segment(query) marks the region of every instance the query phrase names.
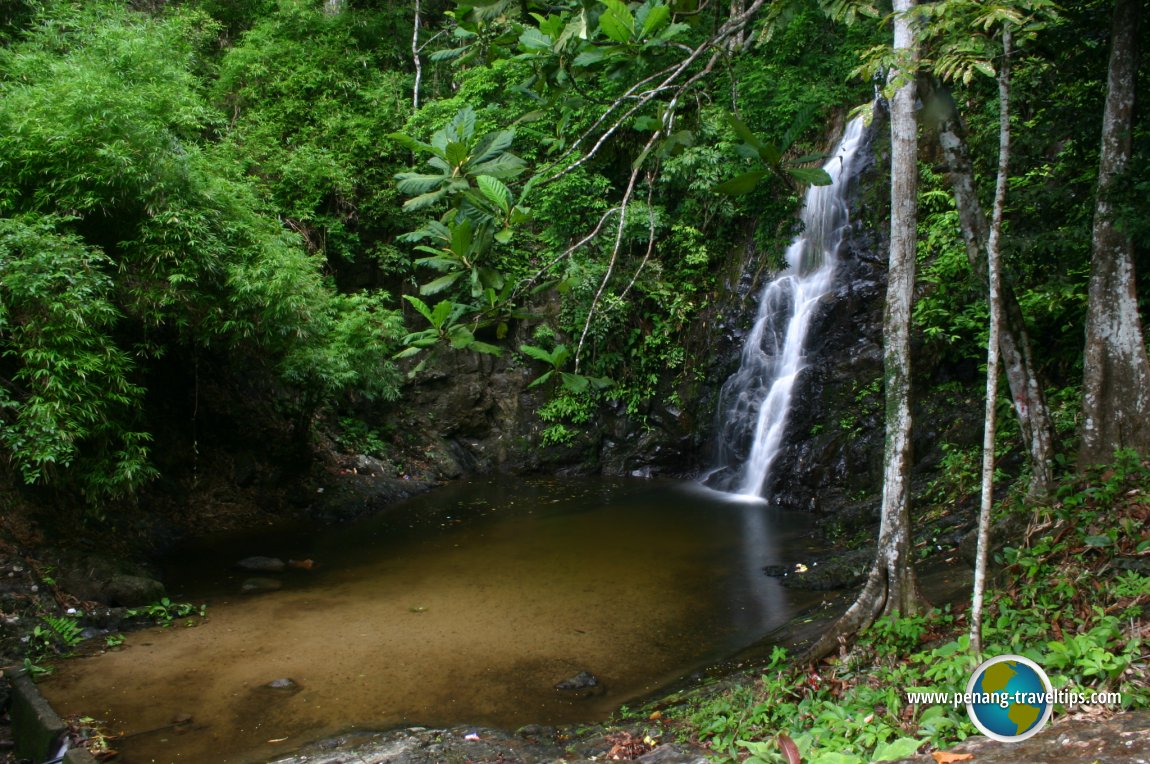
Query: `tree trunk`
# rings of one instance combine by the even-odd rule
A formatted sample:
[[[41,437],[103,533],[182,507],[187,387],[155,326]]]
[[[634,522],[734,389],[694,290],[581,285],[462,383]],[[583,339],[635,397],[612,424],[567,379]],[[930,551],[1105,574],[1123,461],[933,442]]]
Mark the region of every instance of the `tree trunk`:
[[[990,519],[993,502],[995,455],[996,413],[1001,317],[1001,291],[1000,258],[1002,227],[1010,157],[1010,74],[1011,34],[1009,28],[1004,28],[1002,34],[1003,54],[998,73],[999,103],[1000,107],[999,158],[990,230],[987,243],[988,299],[990,316],[987,355],[987,371],[980,506],[970,622],[971,649],[977,657],[982,653],[981,632],[989,538]]]
[[[1115,224],[1112,198],[1118,181],[1130,159],[1138,57],[1137,48],[1141,0],[1115,0],[1112,41],[1103,125],[1092,246],[1091,273],[1089,282],[1084,363],[1082,435],[1078,460],[1079,469],[1111,461],[1116,449],[1129,448],[1150,455],[1150,368],[1137,305],[1132,241]]]
[[[876,559],[861,594],[841,618],[806,653],[811,660],[832,652],[842,638],[866,628],[880,615],[917,613],[923,605],[913,567],[909,514],[911,459],[911,429],[910,392],[911,374],[909,334],[915,275],[917,222],[917,121],[915,111],[916,90],[913,72],[893,72],[894,82],[902,81],[891,101],[891,227],[887,291],[884,318],[884,364],[886,419],[883,493]],[[913,59],[917,49],[909,16],[915,0],[894,0],[894,47],[896,60]]]
[[[1053,425],[1033,355],[1025,319],[1013,289],[1004,283],[1001,290],[1002,330],[999,340],[999,348],[1024,444],[1027,448],[1031,470],[1028,498],[1037,502],[1050,494],[1054,485],[1053,459],[1054,455]],[[925,82],[923,99],[931,104],[930,112],[936,114],[938,138],[946,160],[968,258],[973,274],[982,281],[988,278],[986,249],[989,236],[989,226],[975,191],[973,170],[960,119],[950,94],[936,82]]]
[[[418,111],[420,104],[420,95],[422,75],[422,67],[419,43],[419,36],[421,21],[421,0],[415,0],[412,40],[411,47],[415,72],[413,88],[413,110]]]
[[[342,13],[344,6],[344,0],[324,0],[324,11],[329,14],[336,15]]]

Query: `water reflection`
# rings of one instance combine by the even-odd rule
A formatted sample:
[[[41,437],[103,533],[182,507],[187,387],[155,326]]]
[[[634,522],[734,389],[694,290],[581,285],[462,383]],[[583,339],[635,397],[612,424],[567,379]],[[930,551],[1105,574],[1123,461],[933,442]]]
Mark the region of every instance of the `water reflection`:
[[[351,727],[380,729],[403,724],[491,724],[510,727],[603,719],[617,706],[743,648],[790,616],[790,593],[762,573],[762,566],[779,562],[781,550],[806,544],[808,518],[670,482],[532,479],[460,483],[408,502],[379,517],[322,532],[272,533],[186,550],[168,574],[180,598],[209,601],[211,621],[203,627],[134,633],[122,651],[66,665],[44,689],[62,713],[86,713],[136,735],[123,745],[124,761],[257,762],[321,736]],[[314,559],[313,570],[285,570],[282,590],[254,597],[236,595],[245,574],[231,566],[250,554]],[[600,696],[576,701],[554,690],[554,684],[582,671],[593,671],[608,689]],[[143,734],[188,713],[198,722],[188,735]],[[262,685],[289,676],[303,688],[294,694],[267,694]]]

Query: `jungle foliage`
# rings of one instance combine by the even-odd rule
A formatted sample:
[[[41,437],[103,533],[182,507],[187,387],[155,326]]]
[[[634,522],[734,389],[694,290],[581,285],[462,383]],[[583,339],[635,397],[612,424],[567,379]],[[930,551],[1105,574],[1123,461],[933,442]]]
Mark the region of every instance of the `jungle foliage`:
[[[408,373],[441,351],[517,355],[553,399],[543,412],[560,442],[606,402],[642,421],[652,401],[699,377],[703,322],[711,321],[726,262],[749,246],[778,253],[792,234],[798,194],[847,111],[874,96],[863,65],[888,38],[886,8],[862,3],[792,2],[708,5],[688,1],[427,2],[414,29],[411,4],[361,0],[330,14],[318,0],[192,0],[144,3],[7,0],[0,31],[0,440],[6,458],[24,479],[96,498],[131,495],[154,477],[154,369],[169,362],[186,371],[201,354],[258,379],[284,415],[308,426],[317,411],[337,412],[349,400],[395,400]],[[1073,436],[1089,252],[1090,212],[1108,34],[1109,5],[1091,1],[1066,9],[1029,41],[1015,63],[1017,136],[1004,248],[1009,274],[1035,336],[1065,439]],[[984,291],[969,274],[943,172],[924,139],[920,201],[920,286],[915,317],[932,383],[970,379],[977,372],[986,323]],[[942,50],[957,76],[952,87],[967,123],[982,194],[990,198],[997,132],[994,85],[969,51]],[[1149,163],[1136,160],[1124,181],[1120,216],[1143,253],[1150,237],[1141,213]],[[421,69],[421,108],[413,110],[413,31]],[[1142,116],[1134,134],[1137,159],[1150,153],[1150,133]]]

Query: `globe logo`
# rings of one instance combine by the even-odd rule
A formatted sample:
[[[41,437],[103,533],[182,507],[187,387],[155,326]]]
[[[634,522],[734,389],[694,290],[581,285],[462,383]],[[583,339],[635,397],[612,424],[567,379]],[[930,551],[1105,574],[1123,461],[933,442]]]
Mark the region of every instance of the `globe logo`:
[[[1004,655],[987,660],[976,668],[967,686],[967,712],[974,725],[989,738],[1003,742],[1019,742],[1037,734],[1047,723],[1053,711],[1053,693],[1051,684],[1043,669],[1029,659],[1016,655]]]

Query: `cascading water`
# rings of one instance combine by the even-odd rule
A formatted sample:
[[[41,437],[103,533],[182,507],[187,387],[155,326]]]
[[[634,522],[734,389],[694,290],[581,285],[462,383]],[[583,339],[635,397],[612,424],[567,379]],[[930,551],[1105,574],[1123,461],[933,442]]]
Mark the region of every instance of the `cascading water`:
[[[854,164],[864,144],[863,116],[850,121],[834,154],[823,168],[833,180],[829,186],[813,186],[807,191],[802,217],[803,232],[793,240],[786,253],[789,268],[762,290],[756,320],[742,351],[740,369],[725,382],[720,395],[716,467],[703,479],[710,488],[750,497],[759,497],[764,489],[772,464],[781,447],[795,381],[806,364],[804,346],[812,317],[833,285],[838,255],[849,227],[848,188]]]

